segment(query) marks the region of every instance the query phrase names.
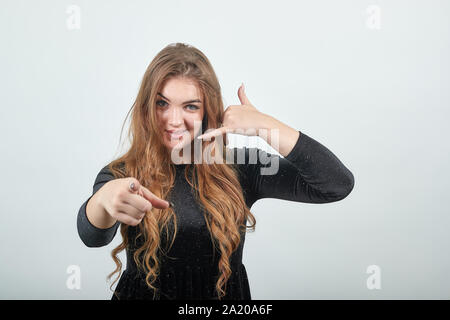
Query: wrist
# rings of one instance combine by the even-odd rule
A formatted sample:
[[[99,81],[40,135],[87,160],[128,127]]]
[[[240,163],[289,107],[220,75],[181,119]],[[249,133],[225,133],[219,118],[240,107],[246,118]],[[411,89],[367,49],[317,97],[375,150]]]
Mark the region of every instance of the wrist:
[[[297,141],[299,136],[299,131],[287,125],[275,118],[267,114],[263,114],[261,125],[261,129],[265,129],[265,133],[258,132],[258,136],[264,139],[267,143],[284,157],[290,152]],[[277,132],[272,133],[272,130],[277,130]]]
[[[274,129],[279,129],[279,121],[273,117],[267,114],[263,113],[261,113],[261,115],[258,128],[259,128],[257,135],[262,137],[264,134],[265,131],[267,133],[265,134],[270,136],[270,131]],[[260,133],[263,132],[262,134]]]
[[[104,229],[110,228],[114,225],[117,220],[111,216],[106,208],[104,200],[104,186],[102,186],[91,198],[88,203],[88,207],[90,207],[87,212],[89,212],[88,217],[92,224],[99,228]]]

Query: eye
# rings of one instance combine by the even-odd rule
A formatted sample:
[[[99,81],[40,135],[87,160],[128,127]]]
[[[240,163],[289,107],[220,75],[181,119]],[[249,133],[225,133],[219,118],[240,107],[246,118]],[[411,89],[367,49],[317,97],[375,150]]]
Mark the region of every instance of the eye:
[[[163,107],[166,105],[164,104],[168,104],[163,100],[158,100],[156,103],[158,106]]]
[[[200,109],[200,108],[195,105],[191,105],[193,104],[189,105],[186,105],[185,107],[192,111],[194,111]],[[164,107],[167,105],[167,102],[163,100],[159,100],[156,102],[157,106]]]

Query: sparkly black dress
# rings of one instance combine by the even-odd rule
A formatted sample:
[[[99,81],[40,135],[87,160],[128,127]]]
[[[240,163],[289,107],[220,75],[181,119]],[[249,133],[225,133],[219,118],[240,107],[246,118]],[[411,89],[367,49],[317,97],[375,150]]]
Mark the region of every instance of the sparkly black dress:
[[[168,199],[174,203],[174,210],[177,217],[178,229],[172,248],[160,258],[160,275],[154,284],[158,289],[154,298],[152,289],[147,287],[144,276],[137,268],[133,258],[133,251],[140,246],[139,240],[134,246],[127,249],[127,265],[118,282],[111,299],[217,299],[215,284],[218,278],[218,263],[221,253],[216,249],[214,254],[211,238],[202,212],[194,197],[193,191],[184,177],[185,166],[192,166],[187,164],[176,165],[175,185]],[[291,152],[284,158],[274,154],[269,154],[257,148],[234,148],[236,163],[242,163],[242,159],[238,154],[244,155],[246,163],[238,165],[240,182],[242,186],[246,203],[249,208],[258,200],[264,198],[274,198],[307,203],[328,203],[343,199],[352,191],[354,184],[354,176],[331,151],[314,139],[301,132],[299,138]],[[245,233],[242,233],[240,245],[230,258],[232,273],[225,287],[226,294],[223,300],[250,300],[251,296],[248,276],[242,260]],[[120,222],[108,229],[99,229],[90,223],[86,215],[86,205],[92,195],[82,205],[78,212],[77,225],[79,236],[87,247],[100,247],[109,244],[115,236]],[[114,178],[106,166],[99,173],[94,183],[92,196],[106,183]],[[129,226],[128,235],[131,245],[136,237],[136,227]]]

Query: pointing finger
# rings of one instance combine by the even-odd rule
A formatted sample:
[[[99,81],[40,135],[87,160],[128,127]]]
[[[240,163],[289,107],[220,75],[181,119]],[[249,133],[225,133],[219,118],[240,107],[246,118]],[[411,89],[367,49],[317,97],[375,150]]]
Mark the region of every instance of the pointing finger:
[[[222,127],[213,130],[209,132],[198,136],[197,139],[210,139],[211,137],[215,137],[234,131],[230,128],[226,127]]]
[[[161,209],[165,209],[169,207],[170,205],[168,201],[163,200],[159,198],[155,195],[149,190],[143,186],[141,186],[141,190],[144,198],[151,202],[152,206]]]

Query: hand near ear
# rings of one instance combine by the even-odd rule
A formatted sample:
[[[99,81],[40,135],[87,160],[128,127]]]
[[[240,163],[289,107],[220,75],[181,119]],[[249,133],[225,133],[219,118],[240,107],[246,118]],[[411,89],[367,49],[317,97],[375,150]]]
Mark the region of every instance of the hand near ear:
[[[238,96],[241,103],[240,105],[232,105],[227,107],[225,111],[222,123],[222,127],[213,130],[205,133],[197,137],[199,139],[211,139],[209,138],[229,133],[233,133],[251,136],[258,134],[258,129],[265,128],[265,123],[267,115],[262,113],[255,108],[248,98],[245,92],[243,83],[238,90]]]

